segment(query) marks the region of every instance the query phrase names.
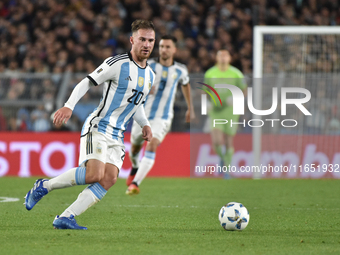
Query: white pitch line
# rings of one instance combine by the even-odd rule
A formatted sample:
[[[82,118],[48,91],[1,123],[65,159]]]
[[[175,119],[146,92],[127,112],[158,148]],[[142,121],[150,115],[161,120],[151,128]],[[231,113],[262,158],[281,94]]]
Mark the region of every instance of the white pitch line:
[[[287,207],[289,208],[285,208],[283,209],[294,210],[322,210],[320,211],[325,210],[331,210],[329,211],[336,210],[340,210],[340,208],[304,208],[296,207],[298,208],[291,207]]]
[[[20,200],[19,198],[4,197],[0,197],[0,202],[16,202]]]
[[[189,208],[187,207],[192,208],[200,208],[197,206],[189,206],[183,207],[185,206],[171,205],[115,205],[113,206],[120,207],[140,207],[153,208],[157,207],[164,208]],[[202,208],[210,208],[208,207],[199,207]]]
[[[217,208],[215,207],[197,206],[191,205],[193,206],[188,206],[170,205],[115,205],[113,206],[120,207],[130,207],[149,208],[192,208]],[[269,208],[269,207],[265,209],[267,210],[270,209],[276,210],[277,209],[281,209],[286,210],[284,209],[291,210],[312,210],[310,211],[316,210],[320,211],[327,210],[331,211],[336,210],[340,210],[340,208],[323,208],[319,207],[315,208],[309,208],[293,207],[289,207]],[[264,208],[255,207],[253,208],[248,208],[251,210],[257,210],[262,209]]]

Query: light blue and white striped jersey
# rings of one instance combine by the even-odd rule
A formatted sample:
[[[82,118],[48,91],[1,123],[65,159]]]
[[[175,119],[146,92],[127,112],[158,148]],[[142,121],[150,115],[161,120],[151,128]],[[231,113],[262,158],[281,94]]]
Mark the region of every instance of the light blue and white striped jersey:
[[[154,59],[148,61],[151,68],[152,68],[156,75],[153,93],[148,95],[145,105],[145,110],[146,116],[148,120],[152,120],[156,118],[160,118],[166,120],[172,120],[173,116],[173,107],[178,84],[187,85],[189,81],[188,71],[185,65],[182,64],[175,61],[171,66],[167,67],[162,65]]]
[[[139,106],[144,103],[147,96],[154,82],[155,74],[147,63],[146,68],[142,68],[132,59],[131,52],[107,58],[99,67],[86,77],[96,86],[103,83],[103,95],[98,107],[91,113],[84,123],[81,134],[83,136],[94,129],[111,137],[114,139],[123,141],[124,133],[129,122],[134,115]]]

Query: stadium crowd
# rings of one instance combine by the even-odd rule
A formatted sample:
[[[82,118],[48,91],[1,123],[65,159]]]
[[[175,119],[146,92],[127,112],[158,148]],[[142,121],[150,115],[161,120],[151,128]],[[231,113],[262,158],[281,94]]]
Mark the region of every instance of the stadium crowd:
[[[29,99],[35,95],[40,99],[55,97],[59,87],[61,74],[67,71],[89,73],[107,57],[128,51],[131,46],[129,41],[130,27],[133,20],[141,18],[154,21],[157,39],[166,34],[173,34],[178,40],[178,50],[175,59],[187,65],[190,73],[203,73],[215,63],[215,53],[222,48],[228,49],[232,56],[232,64],[238,68],[245,74],[252,74],[253,25],[340,25],[339,1],[331,0],[320,1],[312,0],[307,1],[251,0],[236,0],[232,1],[218,0],[121,0],[72,0],[68,1],[56,0],[2,0],[0,4],[0,73],[51,73],[54,78],[44,82],[40,87],[33,83],[27,89],[20,79],[8,82],[0,81],[0,99]],[[3,116],[0,109],[0,130],[18,130],[17,122],[9,120],[3,124],[9,116]],[[31,112],[29,118],[33,124],[39,114]],[[25,130],[36,130],[32,124],[26,125]],[[274,65],[268,66],[266,70],[275,70]],[[157,56],[158,52],[156,47],[152,56]],[[329,61],[338,61],[332,57]]]
[[[130,25],[132,21],[139,18],[153,20],[156,28],[157,38],[168,33],[175,35],[178,40],[178,50],[176,58],[180,61],[188,65],[188,69],[192,73],[205,71],[214,64],[214,53],[221,48],[226,48],[230,50],[233,56],[233,64],[245,73],[251,73],[252,43],[252,27],[257,24],[274,25],[336,25],[340,23],[340,13],[338,9],[338,1],[331,0],[327,1],[300,1],[262,1],[238,0],[234,1],[212,0],[192,0],[188,1],[170,0],[126,0],[122,1],[112,0],[75,0],[69,1],[45,0],[27,1],[4,0],[0,2],[0,72],[48,72],[59,73],[67,70],[90,73],[106,57],[124,52],[130,49],[129,37]]]

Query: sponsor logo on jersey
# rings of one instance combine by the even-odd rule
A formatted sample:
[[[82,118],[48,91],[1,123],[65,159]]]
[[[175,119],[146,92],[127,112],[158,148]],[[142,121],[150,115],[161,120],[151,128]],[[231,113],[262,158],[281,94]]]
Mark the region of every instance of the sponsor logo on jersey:
[[[167,77],[168,73],[167,71],[162,71],[162,77],[165,78]]]

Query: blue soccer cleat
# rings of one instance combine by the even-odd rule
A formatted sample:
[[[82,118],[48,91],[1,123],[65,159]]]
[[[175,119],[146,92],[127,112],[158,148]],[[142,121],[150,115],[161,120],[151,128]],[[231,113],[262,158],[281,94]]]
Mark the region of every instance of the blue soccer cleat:
[[[43,182],[47,181],[47,179],[37,179],[35,183],[33,188],[29,191],[25,197],[25,205],[27,210],[31,210],[40,199],[48,193],[48,191],[47,189],[43,187]]]
[[[74,215],[72,215],[69,217],[59,217],[59,215],[57,215],[54,220],[53,223],[54,228],[57,229],[72,229],[83,230],[87,230],[87,227],[79,226],[76,221],[74,217]]]

